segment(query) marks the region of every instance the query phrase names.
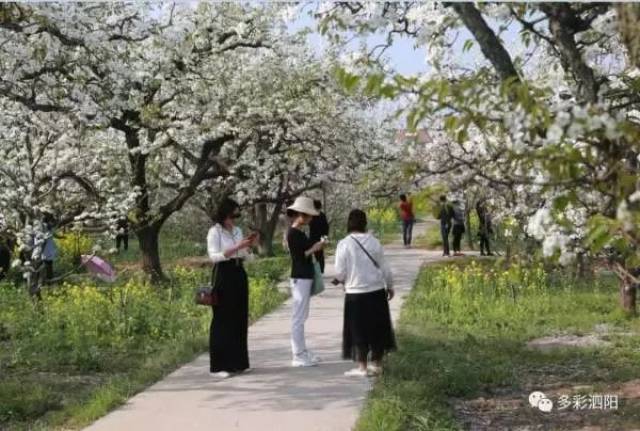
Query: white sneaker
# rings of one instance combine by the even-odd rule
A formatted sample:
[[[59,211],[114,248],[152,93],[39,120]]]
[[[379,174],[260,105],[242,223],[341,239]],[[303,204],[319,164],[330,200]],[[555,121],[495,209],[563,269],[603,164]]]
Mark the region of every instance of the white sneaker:
[[[381,367],[370,365],[369,364],[368,369],[369,373],[374,376],[377,376],[382,374],[383,370],[383,368]]]
[[[292,361],[292,367],[310,367],[317,366],[319,362],[311,360],[307,355],[303,354],[294,358]]]
[[[308,350],[303,354],[310,360],[310,361],[318,363],[319,362],[321,362],[321,358],[312,352]]]
[[[367,369],[355,368],[345,372],[344,375],[348,377],[368,377],[369,374]]]
[[[226,371],[220,371],[218,372],[211,373],[212,376],[219,379],[226,379],[230,377],[231,375],[232,374]]]

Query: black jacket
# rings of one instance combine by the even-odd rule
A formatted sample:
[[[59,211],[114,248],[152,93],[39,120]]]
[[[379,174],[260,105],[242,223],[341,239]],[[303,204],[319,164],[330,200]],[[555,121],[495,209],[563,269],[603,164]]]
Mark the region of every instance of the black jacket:
[[[329,234],[329,225],[326,216],[323,212],[320,212],[320,215],[314,217],[309,224],[310,240],[314,243],[320,240],[322,236],[325,236]]]
[[[451,227],[452,223],[453,215],[453,209],[451,205],[447,203],[440,205],[440,209],[438,214],[438,218],[443,226]]]

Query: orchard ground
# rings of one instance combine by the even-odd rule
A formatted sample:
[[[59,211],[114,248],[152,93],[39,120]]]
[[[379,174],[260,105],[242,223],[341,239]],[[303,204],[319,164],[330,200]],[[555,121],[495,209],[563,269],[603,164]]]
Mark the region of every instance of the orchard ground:
[[[551,429],[630,430],[640,421],[640,373],[637,369],[640,324],[620,311],[614,293],[617,289],[616,278],[603,272],[590,279],[580,279],[538,264],[532,266],[486,259],[465,258],[424,266],[403,308],[397,331],[400,350],[388,357],[386,374],[375,383],[355,428],[359,430]],[[209,314],[190,305],[192,288],[206,276],[205,269],[172,270],[174,283],[160,295],[133,280],[127,285],[115,287],[111,296],[105,295],[104,286],[65,286],[59,294],[51,293],[41,307],[32,307],[27,298],[6,285],[2,288],[3,306],[1,413],[3,429],[76,429],[101,416],[205,349]],[[252,301],[252,318],[257,318],[279,304],[283,297],[274,286],[286,274],[286,259],[275,258],[257,262],[252,270],[252,292],[259,301]],[[533,390],[543,391],[558,407],[561,397],[584,396],[583,402],[593,395],[617,395],[618,409],[566,408],[546,414],[529,406],[528,397]],[[421,244],[432,229],[418,235],[417,242]],[[86,292],[98,291],[109,300]],[[107,327],[86,324],[95,320]]]

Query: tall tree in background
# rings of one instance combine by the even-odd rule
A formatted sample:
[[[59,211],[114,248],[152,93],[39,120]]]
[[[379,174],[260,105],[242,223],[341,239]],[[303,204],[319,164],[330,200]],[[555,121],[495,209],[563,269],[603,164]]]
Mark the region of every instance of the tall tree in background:
[[[621,302],[626,311],[635,311],[636,269],[640,264],[638,220],[640,197],[638,163],[640,128],[639,103],[640,73],[637,62],[637,7],[596,3],[485,4],[459,3],[357,3],[326,5],[318,14],[324,17],[321,30],[336,35],[348,29],[365,34],[387,33],[390,46],[395,36],[413,37],[427,51],[431,70],[423,76],[405,77],[381,70],[377,56],[368,51],[362,54],[373,68],[366,72],[342,74],[345,85],[361,85],[382,96],[394,98],[409,94],[413,101],[406,110],[410,129],[425,123],[445,133],[422,163],[424,175],[443,178],[464,178],[495,190],[512,189],[509,213],[528,222],[527,233],[540,241],[543,254],[568,265],[578,255],[607,255],[621,280]],[[507,46],[504,41],[516,29],[520,39]]]

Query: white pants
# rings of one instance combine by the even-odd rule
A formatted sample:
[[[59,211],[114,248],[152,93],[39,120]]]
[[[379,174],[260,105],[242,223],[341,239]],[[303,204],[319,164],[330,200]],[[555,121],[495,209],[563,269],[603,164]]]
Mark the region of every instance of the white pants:
[[[294,358],[300,355],[306,351],[306,344],[305,339],[304,326],[309,314],[310,297],[313,280],[309,279],[290,279],[290,283],[293,300],[292,325],[291,330],[291,341],[292,351]]]

